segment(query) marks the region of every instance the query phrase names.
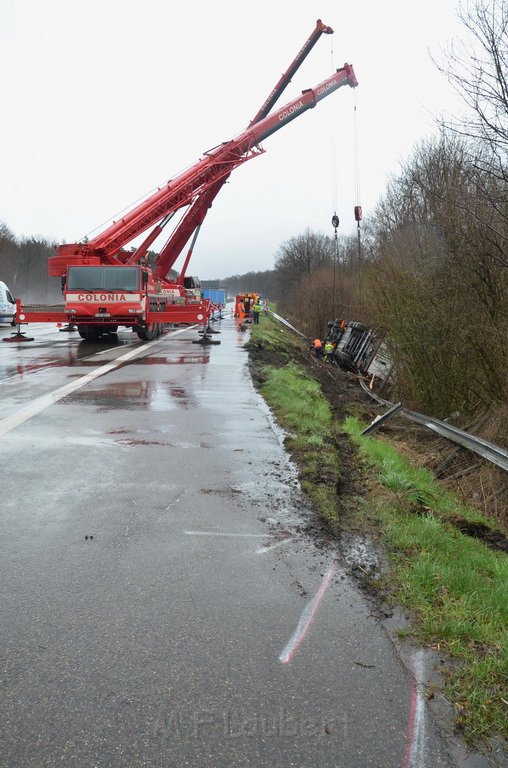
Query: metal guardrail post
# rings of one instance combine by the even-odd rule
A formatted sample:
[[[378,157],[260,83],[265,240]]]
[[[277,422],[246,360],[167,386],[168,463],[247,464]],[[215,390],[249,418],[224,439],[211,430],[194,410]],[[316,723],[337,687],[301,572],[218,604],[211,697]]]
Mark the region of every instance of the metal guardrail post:
[[[367,435],[372,433],[375,431],[398,412],[402,409],[402,404],[399,402],[393,406],[387,411],[382,415],[376,416],[372,423],[364,430],[362,431],[361,435]]]

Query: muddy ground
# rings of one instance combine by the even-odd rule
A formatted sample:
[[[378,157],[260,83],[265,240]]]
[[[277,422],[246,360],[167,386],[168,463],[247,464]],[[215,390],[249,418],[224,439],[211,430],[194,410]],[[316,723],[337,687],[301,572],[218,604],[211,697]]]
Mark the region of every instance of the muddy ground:
[[[305,344],[295,340],[290,349],[282,354],[266,348],[259,340],[252,340],[249,344],[249,359],[251,374],[255,385],[259,388],[264,383],[263,366],[283,367],[290,359],[294,361],[320,382],[322,391],[330,402],[335,420],[338,424],[350,413],[351,406],[355,403],[363,409],[368,406],[367,397],[357,382],[335,367],[313,357],[309,353]],[[336,483],[336,478],[330,478],[341,501],[340,509],[349,509],[354,503],[358,496],[365,494],[365,479],[356,449],[347,434],[338,431],[335,438],[337,452],[340,457],[341,467],[340,483]],[[338,529],[326,533],[337,535]],[[326,478],[320,477],[320,483],[326,482]],[[299,457],[293,455],[296,465]]]
[[[508,494],[508,480],[506,474],[483,461],[479,457],[400,417],[396,417],[383,426],[379,433],[390,440],[398,451],[414,464],[431,469],[445,486],[457,494],[459,499],[477,506],[479,511],[493,519],[495,525],[471,523],[457,516],[449,521],[465,534],[482,540],[491,548],[508,552],[508,510],[503,500]],[[357,375],[314,357],[310,352],[306,342],[295,337],[279,352],[265,347],[260,340],[249,341],[249,360],[253,382],[259,387],[263,382],[263,366],[283,366],[291,359],[318,381],[331,406],[335,421],[339,423],[352,413],[368,423],[387,409],[369,397],[361,386]],[[342,470],[340,483],[336,484],[336,491],[340,499],[340,508],[344,510],[339,529],[327,532],[339,537],[344,533],[358,532],[358,518],[347,511],[356,507],[358,498],[372,492],[383,493],[361,460],[348,435],[338,430],[335,439]],[[368,518],[362,517],[362,525],[368,528],[361,532],[376,538],[375,524],[370,525]],[[317,523],[317,532],[322,532],[322,523]]]

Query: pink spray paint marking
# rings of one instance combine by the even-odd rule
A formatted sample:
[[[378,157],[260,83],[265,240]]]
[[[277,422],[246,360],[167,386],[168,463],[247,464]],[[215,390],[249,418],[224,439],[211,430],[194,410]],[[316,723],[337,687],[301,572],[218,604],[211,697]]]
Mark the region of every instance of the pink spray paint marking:
[[[426,764],[425,745],[425,699],[423,691],[424,663],[423,651],[418,651],[411,662],[412,682],[411,701],[406,732],[406,744],[402,768],[425,768]]]
[[[317,593],[307,605],[303,611],[295,631],[278,658],[282,663],[286,664],[290,663],[296,654],[304,639],[312,623],[321,603],[335,571],[335,565],[333,562],[324,577]]]

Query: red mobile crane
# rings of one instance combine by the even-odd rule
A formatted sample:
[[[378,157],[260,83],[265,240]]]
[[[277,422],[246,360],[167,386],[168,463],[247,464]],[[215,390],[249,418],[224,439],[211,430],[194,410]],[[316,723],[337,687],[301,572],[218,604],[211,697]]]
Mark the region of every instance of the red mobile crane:
[[[261,142],[343,85],[358,86],[352,65],[346,64],[314,88],[303,91],[301,95],[271,114],[271,109],[322,33],[329,34],[334,31],[318,20],[315,29],[246,129],[233,139],[210,150],[194,165],[173,179],[90,241],[59,246],[55,255],[48,259],[49,276],[61,276],[64,306],[48,306],[24,305],[17,299],[16,316],[19,337],[19,325],[31,322],[61,322],[76,325],[82,338],[91,339],[117,330],[118,326],[132,327],[143,340],[156,338],[166,323],[200,323],[207,327],[210,311],[210,302],[201,300],[199,293],[186,281],[185,274],[200,227],[214,199],[233,170],[240,165],[264,152]],[[147,251],[177,211],[186,207],[187,211],[151,267],[147,259]],[[176,282],[167,276],[193,232],[194,234],[184,265]],[[142,244],[133,250],[124,250],[127,245],[152,227]]]
[[[194,204],[190,207],[181,223],[165,246],[159,257],[167,262],[168,270],[173,266],[185,244],[194,231],[195,234],[180,276],[180,280],[186,269],[196,239],[204,219],[216,196],[229,177],[229,173],[209,189],[198,197]],[[249,124],[249,128],[268,115],[270,111],[285,89],[322,34],[333,34],[333,29],[318,19],[315,28],[298,53],[286,71],[281,77],[255,116]]]

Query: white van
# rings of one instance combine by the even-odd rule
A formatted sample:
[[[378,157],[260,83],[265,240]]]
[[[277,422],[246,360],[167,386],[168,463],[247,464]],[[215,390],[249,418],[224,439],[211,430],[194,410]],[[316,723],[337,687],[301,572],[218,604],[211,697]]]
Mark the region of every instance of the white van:
[[[15,313],[15,301],[9,289],[6,284],[0,281],[0,323],[12,323]]]

